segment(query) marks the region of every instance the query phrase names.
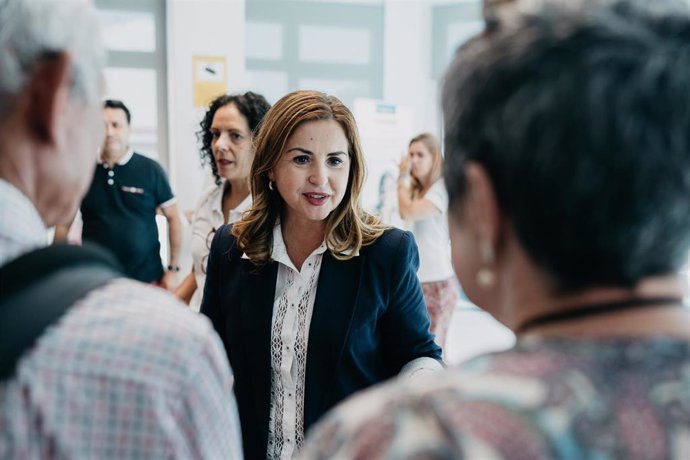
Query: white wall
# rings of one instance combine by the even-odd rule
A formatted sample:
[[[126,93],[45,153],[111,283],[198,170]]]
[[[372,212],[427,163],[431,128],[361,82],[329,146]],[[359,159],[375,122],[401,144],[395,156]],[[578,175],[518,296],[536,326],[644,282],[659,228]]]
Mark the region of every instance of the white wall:
[[[440,121],[439,117],[436,83],[431,77],[432,42],[431,37],[431,12],[432,2],[420,0],[410,1],[386,0],[384,4],[384,100],[412,108],[414,114],[413,125],[415,134],[427,131],[439,135]]]
[[[209,56],[223,56],[227,57],[228,92],[237,92],[245,89],[247,79],[245,68],[245,0],[167,0],[167,10],[168,98],[170,165],[170,180],[182,211],[192,210],[203,187],[211,183],[208,168],[202,169],[200,165],[196,135],[204,110],[193,106],[193,80],[192,57],[196,55]]]
[[[198,147],[195,135],[204,109],[193,107],[192,68],[192,55],[226,56],[228,64],[228,91],[232,93],[249,89],[245,65],[245,0],[167,0],[168,24],[168,62],[170,179],[182,210],[192,210],[204,185],[210,184],[209,173],[201,168],[198,158]],[[427,131],[440,135],[441,120],[439,108],[438,81],[431,79],[432,40],[431,7],[446,0],[382,0],[384,5],[384,70],[383,99],[389,102],[410,107],[414,113],[413,124],[414,134]],[[379,3],[380,0],[357,0],[366,3]],[[475,3],[479,0],[455,0]]]

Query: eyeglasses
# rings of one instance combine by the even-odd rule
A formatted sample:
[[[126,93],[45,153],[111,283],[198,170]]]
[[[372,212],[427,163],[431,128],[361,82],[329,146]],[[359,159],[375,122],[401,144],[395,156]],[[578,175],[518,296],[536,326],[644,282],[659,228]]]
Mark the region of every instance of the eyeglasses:
[[[208,234],[206,238],[206,244],[207,250],[206,254],[202,257],[201,262],[201,269],[203,274],[206,274],[208,259],[213,238],[217,230],[215,227],[212,227]]]

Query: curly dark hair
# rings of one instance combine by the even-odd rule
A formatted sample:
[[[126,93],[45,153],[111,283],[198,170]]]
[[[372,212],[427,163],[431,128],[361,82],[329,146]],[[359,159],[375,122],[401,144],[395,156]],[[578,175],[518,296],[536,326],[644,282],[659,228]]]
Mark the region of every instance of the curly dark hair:
[[[246,118],[252,136],[256,133],[263,118],[270,106],[265,97],[259,94],[250,91],[243,94],[221,95],[214,99],[210,104],[200,124],[200,130],[196,133],[197,139],[201,144],[200,156],[202,164],[210,163],[216,184],[220,185],[221,179],[214,158],[211,146],[213,136],[210,130],[215,114],[217,110],[229,104],[234,104],[242,115]]]

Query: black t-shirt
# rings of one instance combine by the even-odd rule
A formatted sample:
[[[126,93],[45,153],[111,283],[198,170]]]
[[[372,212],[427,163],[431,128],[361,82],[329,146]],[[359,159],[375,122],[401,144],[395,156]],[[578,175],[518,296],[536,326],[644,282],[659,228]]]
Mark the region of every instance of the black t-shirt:
[[[128,275],[143,282],[158,282],[162,276],[163,269],[160,257],[160,245],[155,217],[157,208],[174,197],[165,174],[159,163],[135,153],[124,165],[115,164],[111,170],[107,164],[98,164],[90,188],[81,205],[83,224],[83,239],[97,242],[113,251],[124,267]]]

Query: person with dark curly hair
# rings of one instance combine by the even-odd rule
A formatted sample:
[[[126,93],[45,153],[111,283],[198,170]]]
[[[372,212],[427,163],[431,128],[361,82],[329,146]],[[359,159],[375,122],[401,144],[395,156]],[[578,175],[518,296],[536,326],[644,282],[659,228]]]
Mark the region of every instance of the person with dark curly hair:
[[[252,139],[253,135],[270,105],[262,95],[250,91],[243,94],[221,95],[212,101],[201,123],[197,137],[201,144],[200,154],[203,163],[210,164],[216,182],[202,194],[192,220],[192,242],[191,246],[193,261],[192,272],[187,276],[176,290],[175,295],[190,305],[197,312],[199,308],[206,275],[206,265],[210,244],[216,229],[225,224],[235,222],[251,206],[252,200],[249,187],[249,175],[254,155]]]

